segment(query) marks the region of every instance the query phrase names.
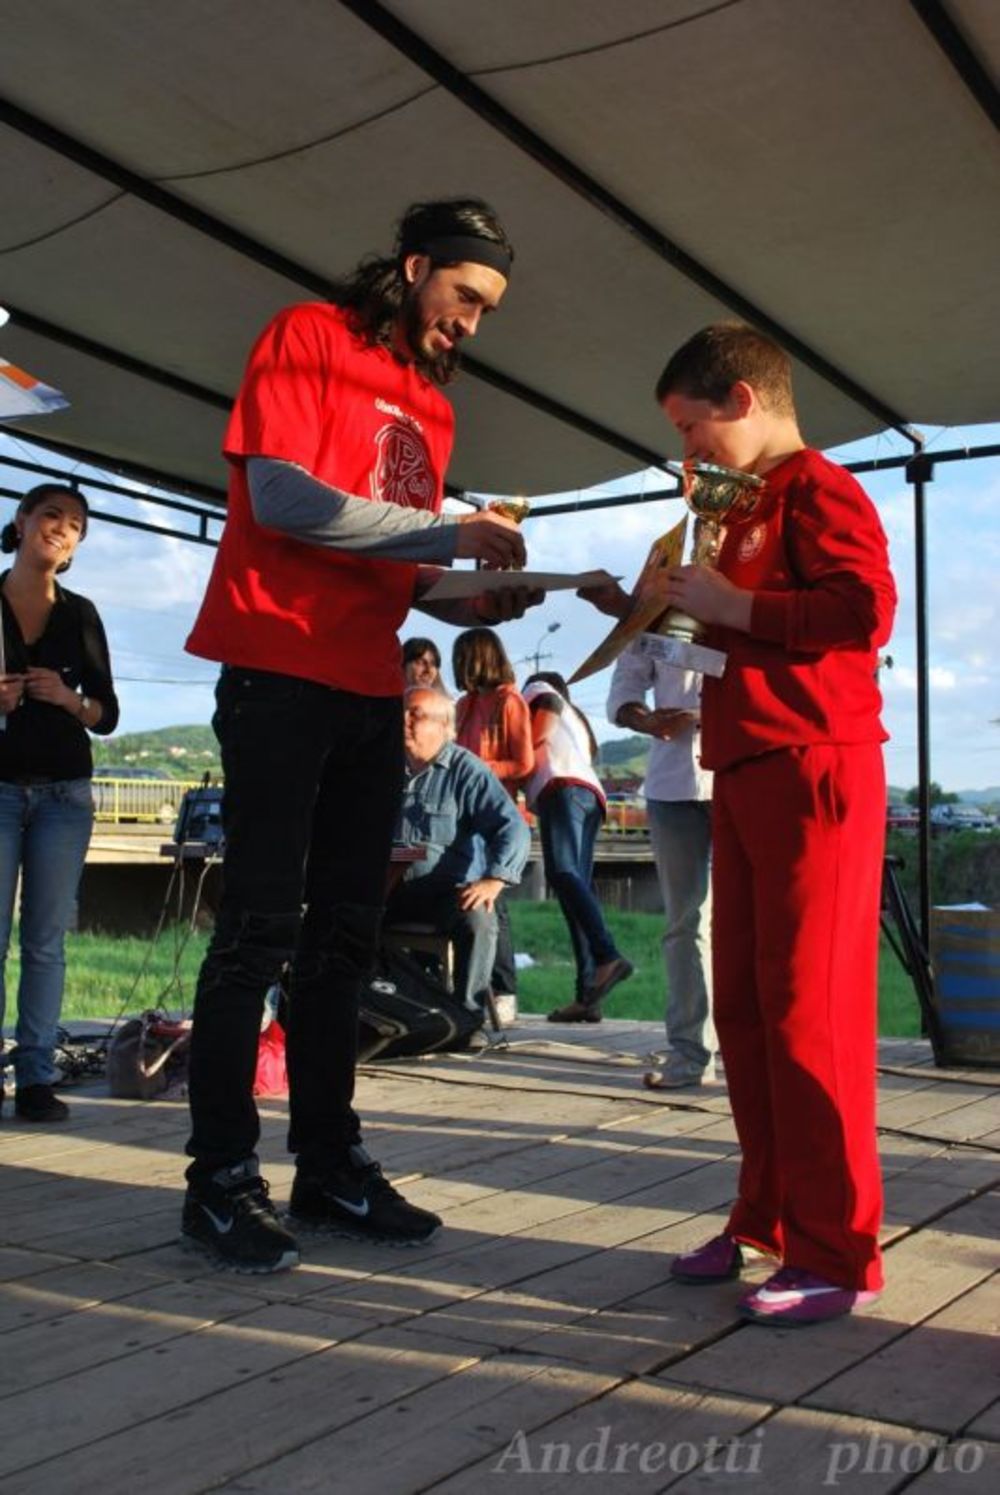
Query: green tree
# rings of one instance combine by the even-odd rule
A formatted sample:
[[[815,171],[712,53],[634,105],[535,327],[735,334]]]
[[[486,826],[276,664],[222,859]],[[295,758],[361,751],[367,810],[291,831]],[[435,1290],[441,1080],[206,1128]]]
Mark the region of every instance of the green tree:
[[[945,791],[936,782],[932,781],[929,787],[929,798],[931,806],[945,804],[958,803],[959,797],[957,793]],[[905,798],[908,805],[915,806],[919,805],[919,787],[915,786],[907,791]]]

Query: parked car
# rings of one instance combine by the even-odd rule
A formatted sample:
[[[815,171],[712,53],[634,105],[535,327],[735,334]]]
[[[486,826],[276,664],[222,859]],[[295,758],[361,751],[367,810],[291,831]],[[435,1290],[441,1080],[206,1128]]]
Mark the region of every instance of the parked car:
[[[905,804],[890,804],[887,808],[887,830],[918,831],[920,824],[920,816],[919,811],[916,807]]]
[[[930,820],[932,831],[952,831],[963,830],[990,831],[996,828],[996,818],[975,806],[960,804],[945,804],[935,806],[931,809]]]
[[[173,823],[188,783],[172,779],[165,771],[133,765],[101,766],[94,771],[93,792],[96,817],[101,820],[157,822],[167,824]]]

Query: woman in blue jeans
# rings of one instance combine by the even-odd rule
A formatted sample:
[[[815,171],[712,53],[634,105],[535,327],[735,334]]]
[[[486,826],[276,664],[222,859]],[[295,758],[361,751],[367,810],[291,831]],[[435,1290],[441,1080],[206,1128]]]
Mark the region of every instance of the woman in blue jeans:
[[[634,966],[618,952],[595,894],[592,881],[595,839],[605,816],[606,798],[593,766],[597,748],[588,720],[570,701],[568,687],[560,674],[542,671],[528,678],[522,693],[531,713],[535,768],[525,785],[526,801],[538,818],[546,877],[559,902],[570,933],[577,970],[575,1001],[548,1014],[549,1022],[600,1022],[601,1004],[612,988],[632,974]]]
[[[55,577],[67,569],[87,528],[87,502],[72,488],[43,483],[23,496],[13,519],[0,533],[0,550],[16,553],[12,567],[0,576],[2,623],[0,661],[0,1025],[6,1004],[3,972],[10,940],[17,883],[21,877],[20,920],[21,968],[13,1065],[16,1076],[15,1112],[20,1119],[35,1122],[65,1121],[70,1111],[51,1089],[56,1075],[52,1059],[64,988],[64,935],[71,922],[93,818],[89,732],[112,733],[119,718],[103,626],[91,601],[59,586]]]

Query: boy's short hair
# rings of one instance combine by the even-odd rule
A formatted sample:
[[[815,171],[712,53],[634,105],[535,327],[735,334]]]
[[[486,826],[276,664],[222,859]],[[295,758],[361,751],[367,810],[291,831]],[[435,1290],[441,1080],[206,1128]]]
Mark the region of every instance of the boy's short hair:
[[[779,415],[795,415],[790,358],[780,346],[745,323],[724,322],[710,325],[697,333],[673,354],[657,381],[655,395],[659,405],[673,392],[692,399],[705,399],[716,405],[723,404],[735,384],[741,380],[753,387],[766,410]]]

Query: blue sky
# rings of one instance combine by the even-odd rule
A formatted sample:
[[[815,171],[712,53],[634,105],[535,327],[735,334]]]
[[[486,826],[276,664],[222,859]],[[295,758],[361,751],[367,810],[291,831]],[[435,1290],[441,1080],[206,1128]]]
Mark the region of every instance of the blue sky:
[[[1000,458],[939,465],[927,493],[930,604],[932,775],[948,789],[975,789],[1000,784],[1000,601]],[[183,653],[183,643],[203,592],[213,552],[205,547],[94,522],[73,569],[72,585],[95,600],[106,623],[122,705],[122,732],[210,720],[214,667]],[[912,496],[900,469],[862,477],[887,530],[901,602],[889,651],[895,665],[883,674],[889,781],[904,788],[916,782],[916,698]],[[584,570],[601,564],[632,582],[652,541],[680,518],[680,503],[654,499],[635,506],[527,520],[529,565],[551,570]],[[553,593],[544,606],[504,630],[505,643],[522,679],[536,648],[544,652],[543,666],[569,675],[607,631],[609,622],[568,593]],[[609,672],[582,682],[573,696],[590,716],[599,738],[623,735],[606,723],[604,711]],[[930,451],[1000,442],[1000,425],[925,431]],[[94,511],[140,515],[154,525],[164,523],[164,509],[142,502],[143,489],[135,484],[135,501],[88,493]],[[892,433],[831,451],[832,458],[845,461],[903,453],[906,445]],[[654,494],[661,480],[651,472],[583,493],[557,495],[561,500],[624,491]],[[447,662],[455,631],[416,612],[407,631],[435,637]],[[0,455],[32,456],[26,442],[9,434],[0,434]],[[30,488],[32,477],[0,465],[2,486]],[[0,499],[0,520],[5,521],[13,503]],[[41,463],[52,462],[49,454],[33,449]]]

